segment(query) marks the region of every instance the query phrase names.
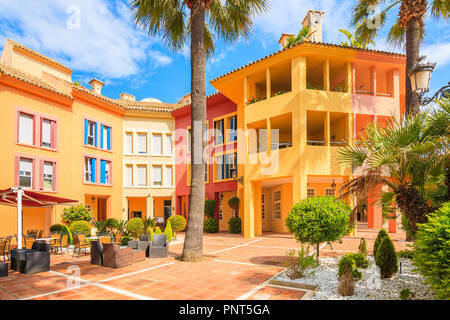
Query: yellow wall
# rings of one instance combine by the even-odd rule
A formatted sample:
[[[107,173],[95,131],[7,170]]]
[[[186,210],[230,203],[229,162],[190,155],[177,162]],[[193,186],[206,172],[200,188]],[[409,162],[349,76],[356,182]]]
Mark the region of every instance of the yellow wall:
[[[233,212],[233,211],[228,204],[228,202],[232,197],[236,196],[236,192],[232,191],[230,192],[223,192],[222,207],[222,218],[219,222],[219,231],[228,231],[229,227],[228,222],[232,216]]]

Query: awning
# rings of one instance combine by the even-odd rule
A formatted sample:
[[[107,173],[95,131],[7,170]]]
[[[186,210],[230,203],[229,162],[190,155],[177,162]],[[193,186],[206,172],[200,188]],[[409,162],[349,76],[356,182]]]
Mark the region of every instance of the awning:
[[[23,190],[22,199],[22,207],[47,207],[60,204],[69,204],[76,203],[79,201],[65,198],[57,197],[46,194],[25,190]],[[12,206],[17,206],[17,199],[18,195],[17,190],[13,190],[13,188],[8,188],[10,189],[0,190],[0,204]]]

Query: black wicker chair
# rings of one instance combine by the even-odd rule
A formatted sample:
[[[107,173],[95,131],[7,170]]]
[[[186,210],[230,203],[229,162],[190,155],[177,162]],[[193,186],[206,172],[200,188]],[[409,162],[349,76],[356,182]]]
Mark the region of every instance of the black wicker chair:
[[[163,234],[165,235],[154,235],[154,237],[153,242],[150,243],[149,252],[149,257],[152,258],[156,258],[167,257],[168,255],[168,249],[169,243],[168,245],[167,235]]]
[[[45,272],[50,271],[50,247],[46,242],[37,241],[32,244],[32,249],[22,249],[18,250],[16,249],[12,250],[11,255],[11,268],[19,272],[26,274],[33,274],[41,272]]]
[[[91,248],[90,252],[91,256],[91,264],[100,265],[98,266],[103,266],[103,247],[100,242],[101,241],[96,240],[92,240],[91,243]]]

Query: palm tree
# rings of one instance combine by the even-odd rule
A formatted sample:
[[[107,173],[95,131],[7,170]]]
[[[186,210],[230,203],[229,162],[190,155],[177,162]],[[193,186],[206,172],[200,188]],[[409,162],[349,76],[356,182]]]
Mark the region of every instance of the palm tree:
[[[203,255],[203,230],[205,191],[204,175],[205,161],[203,157],[205,146],[204,135],[206,112],[206,56],[214,52],[214,32],[226,41],[233,41],[248,34],[252,26],[252,16],[267,9],[267,0],[131,0],[131,6],[136,24],[147,30],[150,35],[160,34],[168,46],[176,50],[181,49],[190,38],[191,54],[191,124],[192,128],[191,151],[191,186],[189,202],[189,214],[186,235],[182,255],[182,259],[186,261],[199,261]]]
[[[384,127],[370,124],[354,145],[347,145],[339,151],[341,163],[352,169],[354,177],[343,185],[343,197],[351,195],[357,197],[373,192],[381,185],[387,185],[390,191],[382,191],[381,202],[385,208],[390,206],[385,204],[395,204],[408,221],[413,235],[417,229],[417,223],[423,223],[427,221],[427,214],[433,212],[443,202],[447,201],[446,170],[449,161],[448,146],[450,115],[447,101],[447,110],[444,108],[434,113],[425,112],[414,116],[407,116],[403,119],[393,120]]]
[[[286,44],[284,48],[289,48],[296,45],[301,43],[306,39],[310,37],[315,31],[311,32],[310,31],[308,26],[305,26],[300,29],[298,34],[296,35],[298,36],[292,36],[288,38]]]
[[[341,42],[341,45],[346,46],[360,48],[365,49],[370,44],[375,45],[374,41],[370,39],[362,39],[357,37],[357,34],[358,30],[365,21],[365,20],[358,24],[353,32],[343,29],[339,29],[338,31],[342,33],[347,37],[347,41],[343,42]]]
[[[397,46],[405,45],[406,49],[406,69],[407,73],[418,63],[419,55],[419,48],[424,36],[424,25],[423,18],[429,11],[433,17],[440,18],[449,19],[450,5],[450,1],[434,0],[429,5],[427,0],[358,0],[353,10],[352,24],[357,25],[364,20],[369,22],[362,24],[357,33],[357,38],[365,40],[374,40],[378,32],[386,23],[386,16],[388,11],[399,5],[399,11],[398,18],[395,23],[391,26],[388,36],[388,41]],[[407,114],[415,114],[419,112],[419,100],[417,95],[412,92],[410,81],[406,76],[406,97],[405,101]],[[379,10],[378,14],[373,15],[374,10]]]

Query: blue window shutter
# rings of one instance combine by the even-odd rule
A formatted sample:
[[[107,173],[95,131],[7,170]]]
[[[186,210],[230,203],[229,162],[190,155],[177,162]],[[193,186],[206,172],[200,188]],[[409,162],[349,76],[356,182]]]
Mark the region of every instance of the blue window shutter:
[[[100,183],[105,183],[106,171],[105,173],[106,169],[106,161],[104,160],[100,160]]]
[[[89,127],[88,120],[86,119],[83,121],[85,122],[84,125],[84,144],[87,144],[88,134]]]
[[[111,150],[111,127],[107,127],[107,150]]]
[[[92,173],[91,182],[95,183],[96,175],[96,160],[95,158],[91,158]]]
[[[103,125],[100,125],[100,148],[104,148],[103,143]]]

